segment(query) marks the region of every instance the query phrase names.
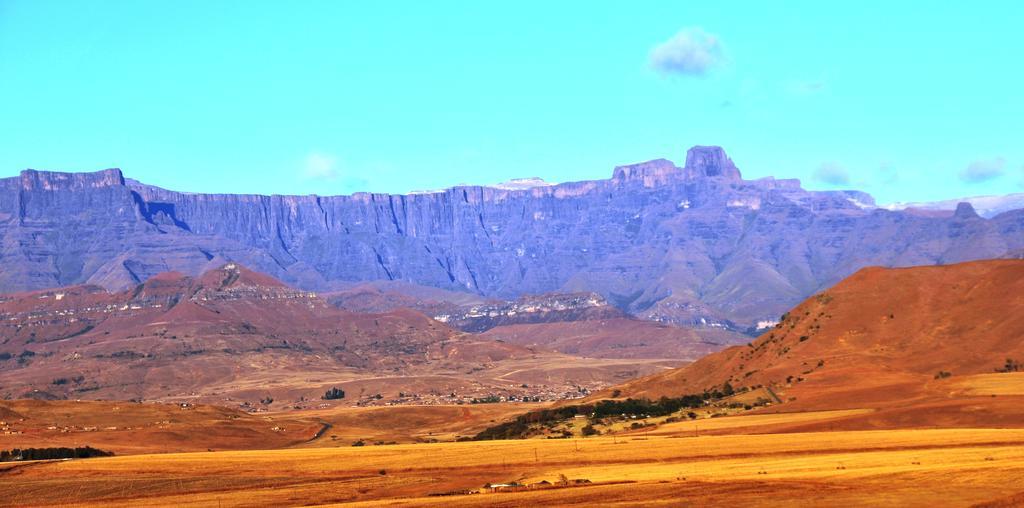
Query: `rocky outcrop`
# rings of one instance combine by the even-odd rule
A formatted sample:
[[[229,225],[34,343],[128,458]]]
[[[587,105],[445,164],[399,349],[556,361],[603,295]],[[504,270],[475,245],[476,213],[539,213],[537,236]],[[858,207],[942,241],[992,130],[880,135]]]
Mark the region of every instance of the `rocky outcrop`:
[[[953,217],[960,219],[975,219],[980,217],[977,213],[972,205],[968,202],[960,202],[957,206],[954,212]]]
[[[731,180],[738,181],[742,179],[739,170],[721,147],[713,146],[697,146],[690,149],[687,153],[686,161],[684,169],[691,178],[704,177],[721,177]]]
[[[24,290],[88,283],[111,289],[129,287],[165,270],[195,275],[234,260],[305,290],[341,290],[363,281],[392,280],[504,299],[553,292],[594,292],[631,314],[666,322],[744,328],[777,316],[808,295],[867,265],[900,266],[934,264],[1004,256],[1024,249],[1024,211],[1007,212],[991,219],[933,216],[877,209],[870,195],[854,191],[808,192],[794,180],[744,180],[722,148],[694,147],[682,169],[666,159],[616,168],[611,179],[519,188],[461,186],[437,192],[411,195],[358,193],[347,196],[277,196],[196,194],[170,191],[123,178],[117,169],[83,175],[28,171],[19,177],[0,180],[0,291]]]

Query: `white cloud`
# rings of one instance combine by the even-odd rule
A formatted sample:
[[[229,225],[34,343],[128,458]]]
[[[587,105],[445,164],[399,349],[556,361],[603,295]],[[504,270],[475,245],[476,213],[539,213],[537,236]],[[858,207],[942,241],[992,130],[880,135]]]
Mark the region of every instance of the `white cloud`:
[[[823,183],[834,186],[841,186],[850,185],[850,176],[848,171],[844,167],[837,163],[833,162],[824,162],[815,170],[812,176],[816,180]]]
[[[978,183],[994,179],[1003,175],[1006,165],[1006,160],[1000,156],[992,159],[985,159],[973,161],[965,169],[960,172],[959,177],[962,181],[969,183]]]
[[[312,152],[306,157],[304,165],[304,176],[309,179],[332,180],[338,178],[337,162],[337,158],[330,154],[319,152]]]
[[[707,33],[697,26],[683,29],[666,41],[654,47],[651,51],[649,57],[650,65],[655,69],[665,74],[676,74],[696,76],[701,76],[720,64],[724,58],[724,54],[721,44],[716,36]]]

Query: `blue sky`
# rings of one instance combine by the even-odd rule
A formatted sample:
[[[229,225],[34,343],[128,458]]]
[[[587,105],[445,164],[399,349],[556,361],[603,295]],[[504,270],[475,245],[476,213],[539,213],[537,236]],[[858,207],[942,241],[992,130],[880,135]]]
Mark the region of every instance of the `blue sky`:
[[[880,202],[937,199],[1024,191],[1024,40],[1022,3],[862,2],[507,2],[146,2],[0,1],[0,176],[16,175],[23,167],[81,172],[119,166],[130,177],[179,191],[342,194],[357,191],[400,192],[534,176],[556,181],[608,178],[615,165],[663,157],[682,163],[686,147],[695,144],[722,144],[746,176],[799,177],[809,189],[858,188],[874,194]]]

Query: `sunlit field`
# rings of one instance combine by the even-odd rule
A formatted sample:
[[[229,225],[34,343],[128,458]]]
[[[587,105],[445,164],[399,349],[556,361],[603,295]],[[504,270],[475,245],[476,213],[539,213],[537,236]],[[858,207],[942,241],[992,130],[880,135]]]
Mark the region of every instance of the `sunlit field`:
[[[938,429],[695,436],[691,421],[664,425],[651,432],[589,438],[416,444],[379,446],[143,455],[84,460],[6,464],[0,475],[0,497],[4,505],[245,506],[329,504],[358,501],[383,505],[413,505],[442,503],[450,506],[552,504],[591,504],[654,505],[698,498],[704,505],[767,505],[799,501],[838,505],[966,505],[1005,498],[1024,490],[1024,429]],[[754,430],[759,425],[828,420],[849,411],[728,417],[704,421],[705,428],[737,426]],[[514,492],[488,492],[483,485],[515,482],[526,485],[551,482]]]

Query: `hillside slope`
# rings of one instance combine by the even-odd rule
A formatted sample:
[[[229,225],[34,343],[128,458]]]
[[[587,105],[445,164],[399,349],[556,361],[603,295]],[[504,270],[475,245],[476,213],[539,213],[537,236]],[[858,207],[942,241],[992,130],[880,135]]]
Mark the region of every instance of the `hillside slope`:
[[[174,272],[159,274],[126,291],[111,293],[92,285],[0,296],[0,397],[48,399],[130,399],[210,402],[253,410],[315,407],[327,404],[449,403],[489,396],[553,400],[582,393],[681,363],[590,360],[495,341],[456,330],[408,308],[375,314],[354,313],[334,307],[314,293],[294,289],[269,276],[231,262],[194,278]],[[320,396],[331,387],[341,387],[349,394],[341,401],[321,401]]]
[[[1024,359],[1024,260],[990,260],[942,266],[897,269],[867,268],[793,308],[777,326],[746,346],[736,346],[708,356],[688,366],[630,382],[618,388],[622,397],[655,397],[698,392],[728,383],[736,387],[763,385],[774,388],[786,402],[787,409],[865,407],[946,398],[953,395],[986,395],[993,389],[1005,395],[1024,395],[1018,374],[996,372],[1017,370]]]
[[[501,325],[483,332],[480,336],[524,347],[542,347],[573,355],[603,358],[669,358],[693,360],[726,347],[746,341],[749,337],[724,330],[687,328],[624,317],[611,317],[602,319]]]

